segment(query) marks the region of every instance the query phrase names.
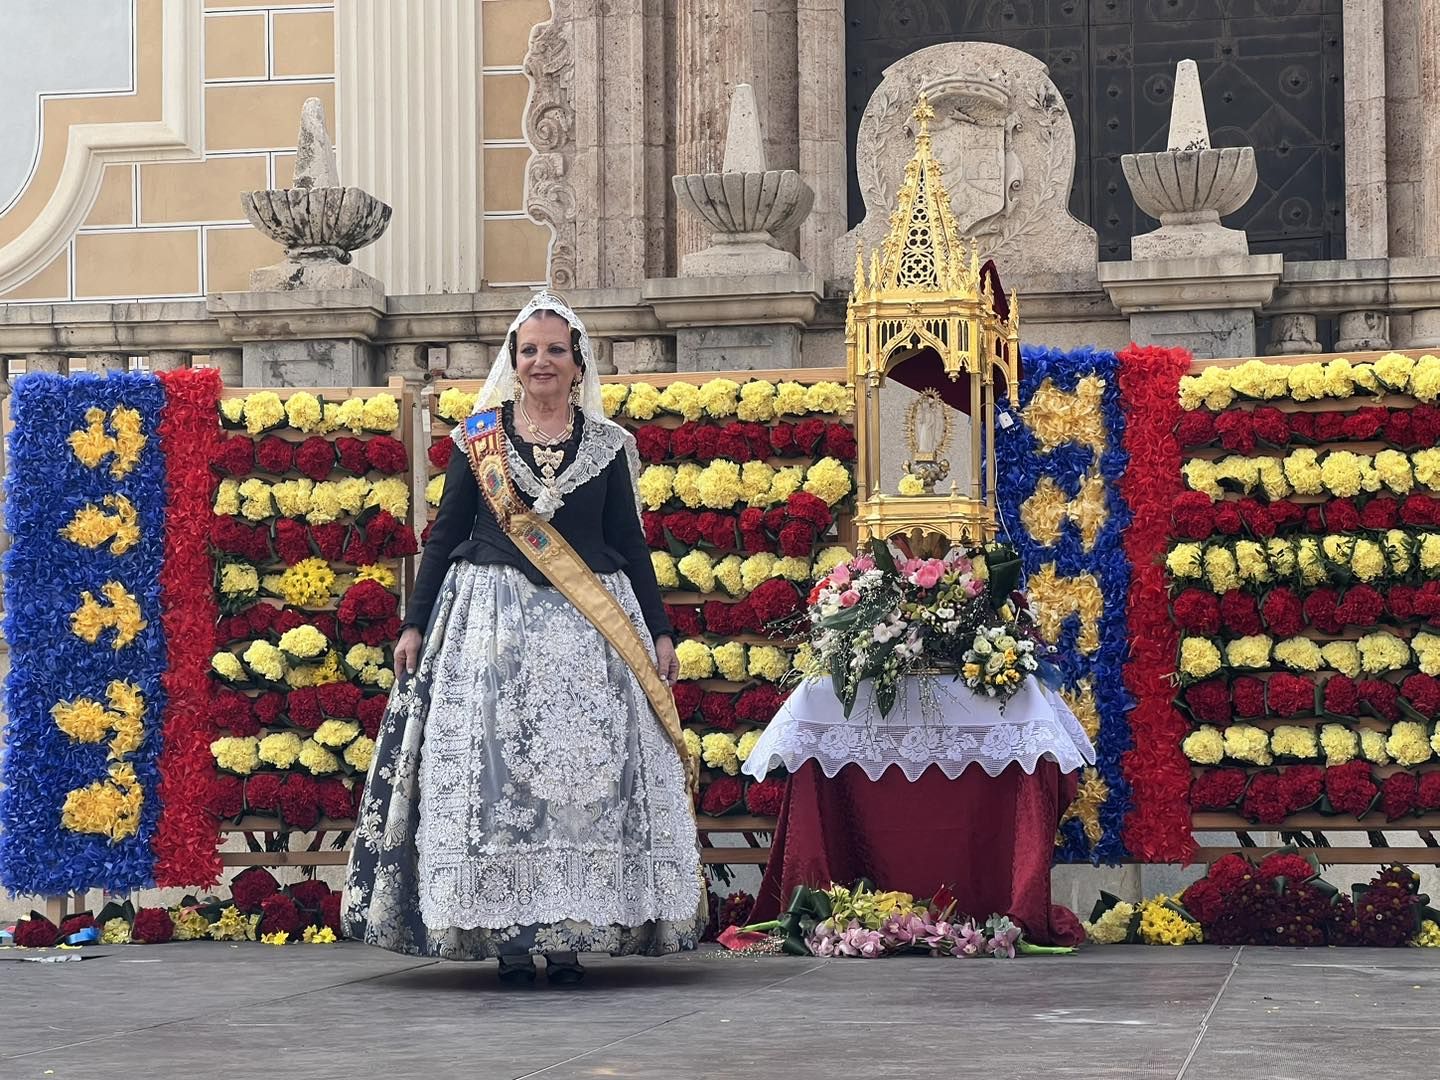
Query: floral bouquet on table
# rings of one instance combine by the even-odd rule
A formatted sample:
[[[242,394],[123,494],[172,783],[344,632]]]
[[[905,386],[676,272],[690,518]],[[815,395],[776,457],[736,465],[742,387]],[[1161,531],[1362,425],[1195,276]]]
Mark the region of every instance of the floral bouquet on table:
[[[1053,674],[1045,660],[1051,650],[1038,635],[1024,594],[1018,590],[1021,563],[1012,548],[997,543],[974,549],[953,548],[940,558],[913,558],[892,544],[876,541],[857,557],[838,566],[816,584],[809,597],[810,643],[816,667],[828,672],[848,716],[863,682],[871,680],[882,716],[891,712],[904,676],[923,671],[948,671],[972,690],[1004,704],[1032,673]]]
[[[932,898],[919,900],[904,892],[877,892],[870,883],[862,880],[850,888],[833,884],[823,890],[799,886],[788,909],[778,920],[724,931],[717,940],[728,949],[830,957],[876,958],[907,953],[959,958],[976,957],[1012,958],[1018,955],[1061,955],[1075,952],[1074,948],[1036,946],[1024,941],[1021,928],[1004,915],[992,915],[982,922],[956,914],[956,899],[944,888]]]

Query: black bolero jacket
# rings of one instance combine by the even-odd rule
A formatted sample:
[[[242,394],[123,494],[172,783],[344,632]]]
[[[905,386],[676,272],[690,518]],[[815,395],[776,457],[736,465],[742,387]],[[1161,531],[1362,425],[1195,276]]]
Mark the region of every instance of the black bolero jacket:
[[[559,471],[561,480],[583,450],[587,458],[581,468],[596,473],[566,494],[550,521],[596,574],[624,571],[630,580],[652,637],[672,635],[637,512],[628,459],[622,446],[604,465],[595,458],[595,451],[602,448],[604,431],[587,432],[585,416],[577,412],[575,429],[564,447],[564,461]],[[497,564],[517,567],[534,585],[549,586],[548,580],[518,549],[500,527],[487,503],[481,498],[466,454],[457,449],[451,456],[439,509],[424,550],[404,616],[405,625],[426,629],[450,563],[461,558],[478,565]],[[507,403],[502,413],[506,435],[521,458],[538,475],[532,446],[515,438],[512,406]],[[535,499],[518,483],[519,496],[530,506]]]

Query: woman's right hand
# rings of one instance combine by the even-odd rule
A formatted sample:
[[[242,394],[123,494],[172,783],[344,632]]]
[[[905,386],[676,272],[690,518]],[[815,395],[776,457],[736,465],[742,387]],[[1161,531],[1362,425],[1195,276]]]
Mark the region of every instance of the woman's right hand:
[[[420,630],[413,626],[404,628],[394,648],[394,672],[397,679],[414,674],[423,642],[423,636]]]

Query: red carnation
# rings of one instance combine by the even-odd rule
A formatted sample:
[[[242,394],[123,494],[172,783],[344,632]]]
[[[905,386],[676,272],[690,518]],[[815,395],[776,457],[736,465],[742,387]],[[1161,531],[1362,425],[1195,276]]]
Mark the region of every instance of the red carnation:
[[[1371,679],[1360,681],[1357,686],[1359,697],[1375,714],[1384,719],[1393,722],[1401,718],[1398,702],[1398,689],[1394,684],[1380,680]]]
[[[17,922],[14,929],[14,939],[16,945],[29,948],[46,948],[53,947],[59,939],[59,929],[47,918],[33,914],[30,918]]]
[[[1254,867],[1244,858],[1238,854],[1227,854],[1211,865],[1206,878],[1215,885],[1222,895],[1228,896],[1240,887],[1245,880],[1253,876]]]
[[[1313,714],[1315,706],[1315,686],[1309,678],[1282,672],[1271,674],[1267,688],[1267,698],[1271,714],[1284,717]]]
[[[748,602],[754,613],[755,619],[761,628],[770,627],[797,614],[803,607],[803,599],[796,585],[785,579],[775,578],[762,583],[749,595]]]
[[[745,793],[746,808],[753,815],[765,817],[778,817],[782,806],[786,788],[785,781],[778,779],[767,779],[759,782],[750,784]]]
[[[1332,808],[1338,813],[1362,817],[1373,805],[1378,790],[1372,779],[1370,765],[1365,761],[1357,759],[1341,765],[1327,768],[1324,775],[1325,794]]]
[[[1252,536],[1258,539],[1267,539],[1275,535],[1277,528],[1276,522],[1268,507],[1254,499],[1247,497],[1236,502],[1235,506],[1246,528]]]
[[[700,713],[704,723],[720,731],[732,731],[736,725],[736,720],[734,702],[730,694],[717,692],[705,692],[700,703]]]
[[[1176,624],[1182,631],[1214,638],[1219,634],[1221,625],[1220,614],[1220,600],[1211,591],[1188,587],[1173,600],[1173,616]]]
[[[363,695],[359,687],[349,683],[334,683],[315,688],[318,696],[320,709],[327,717],[342,719],[355,718]]]
[[[1248,593],[1238,590],[1231,590],[1223,595],[1220,600],[1220,612],[1223,623],[1232,635],[1243,636],[1260,634],[1262,628],[1258,608],[1254,597]]]
[[[1419,592],[1414,587],[1406,585],[1392,585],[1388,590],[1386,596],[1386,609],[1393,618],[1404,621],[1414,617],[1416,613],[1416,600]]]
[[[1276,825],[1283,823],[1288,814],[1288,803],[1280,776],[1273,772],[1262,772],[1253,777],[1247,789],[1242,806],[1242,812],[1249,820],[1263,824]]]
[[[1440,582],[1434,581],[1427,581],[1414,592],[1414,614],[1430,621],[1436,621],[1436,617],[1440,615]]]
[[[355,475],[362,475],[368,470],[368,464],[364,441],[350,436],[344,436],[337,439],[334,444],[337,458],[341,469]]]
[[[723,815],[737,808],[741,801],[743,792],[741,781],[735,777],[724,776],[709,783],[701,794],[700,808],[703,813],[713,816]]]
[[[255,736],[261,729],[261,723],[252,709],[251,699],[245,694],[229,689],[221,689],[214,695],[211,716],[215,724],[240,737]]]
[[[350,538],[345,548],[343,561],[353,566],[363,566],[375,564],[379,559],[379,554],[362,539],[361,535],[358,530],[351,534]]]
[[[1356,683],[1349,677],[1342,675],[1333,675],[1324,683],[1324,711],[1335,715],[1350,717],[1356,716],[1359,698]]]
[[[1233,452],[1248,454],[1254,450],[1254,432],[1249,411],[1236,409],[1220,413],[1215,419],[1215,427],[1223,447]]]
[[[301,612],[291,608],[286,608],[279,611],[271,625],[270,630],[277,637],[301,626],[309,625],[309,622]]]
[[[398,640],[402,627],[398,614],[379,621],[373,622],[365,626],[361,634],[361,639],[364,644],[374,647],[392,643]]]
[[[1273,520],[1278,531],[1300,523],[1305,520],[1305,507],[1290,500],[1281,500],[1267,504],[1267,509]]]
[[[736,701],[735,707],[737,719],[756,725],[768,724],[785,700],[785,695],[774,687],[767,684],[748,689],[740,694]]]
[[[1285,852],[1276,852],[1263,859],[1257,869],[1258,876],[1266,879],[1283,878],[1290,884],[1298,884],[1317,876],[1317,872],[1310,862],[1297,854]]]
[[[307,879],[290,886],[287,891],[290,896],[299,908],[309,912],[318,913],[323,901],[332,891],[327,884],[317,879]],[[348,790],[346,794],[348,802]]]
[[[383,544],[381,548],[381,556],[388,558],[404,558],[417,554],[420,549],[414,530],[409,525],[401,525]],[[374,519],[371,520],[370,531],[374,529]],[[428,533],[429,524],[426,528]]]
[[[790,557],[805,557],[811,554],[815,541],[815,532],[811,526],[803,522],[793,521],[780,528],[778,539],[781,554]]]
[[[1440,809],[1440,772],[1431,771],[1420,774],[1418,781],[1416,801],[1418,809],[1425,811],[1432,811]]]
[[[1338,605],[1338,596],[1334,589],[1323,587],[1311,591],[1306,597],[1303,606],[1306,619],[1315,629],[1325,634],[1339,634],[1344,628],[1336,617],[1336,609]]]
[[[1190,799],[1193,810],[1216,811],[1229,809],[1239,801],[1245,790],[1247,775],[1243,769],[1234,768],[1206,769],[1191,781]]]
[[[216,625],[215,636],[217,645],[223,645],[238,641],[250,639],[249,623],[243,614],[220,619]]]
[[[311,436],[302,442],[295,452],[293,468],[316,483],[326,480],[335,466],[336,452],[333,443],[320,436]]]
[[[218,551],[239,555],[253,562],[263,563],[269,560],[268,531],[260,527],[248,525],[232,517],[215,516],[210,521],[210,542]]]
[[[745,437],[749,443],[752,457],[757,460],[762,460],[770,456],[771,452],[768,429],[766,425],[756,422],[749,422],[739,425],[743,428]]]
[[[281,518],[275,522],[275,552],[285,564],[292,566],[312,555],[308,531],[300,521],[287,518]]]
[[[205,805],[212,815],[221,820],[235,819],[241,816],[244,810],[244,782],[240,777],[223,774],[215,774],[206,786]]]
[[[1219,889],[1212,881],[1203,878],[1192,883],[1182,894],[1180,901],[1185,910],[1197,919],[1203,927],[1207,927],[1218,919],[1224,907],[1224,900]]]
[[[805,455],[814,456],[817,445],[824,434],[826,425],[824,421],[812,418],[801,421],[796,425],[794,439],[796,447]]]
[[[664,515],[663,521],[666,529],[677,541],[687,546],[694,546],[700,539],[697,515],[690,511],[679,511]]]
[[[823,446],[823,454],[843,461],[854,461],[857,455],[857,446],[854,434],[847,426],[839,423],[830,423],[826,428]]]
[[[1315,413],[1303,412],[1291,415],[1288,419],[1292,438],[1311,441],[1315,440]]]
[[[1326,532],[1326,524],[1324,518],[1323,507],[1319,505],[1311,505],[1305,508],[1304,518],[1306,531],[1311,533],[1318,534]]]
[[[834,521],[831,509],[823,500],[812,494],[801,491],[789,496],[784,507],[786,517],[807,523],[819,532],[828,529]]]
[[[1343,437],[1344,414],[1333,412],[1315,413],[1315,423],[1314,436],[1316,440],[1321,442],[1340,441]]]
[[[1361,526],[1366,529],[1378,531],[1395,528],[1399,521],[1399,504],[1396,499],[1389,497],[1376,497],[1367,502],[1360,514]]]
[[[254,470],[255,446],[251,439],[242,435],[235,435],[220,441],[218,448],[211,462],[212,467],[221,474],[242,478]]]
[[[1214,441],[1216,436],[1215,417],[1205,410],[1194,410],[1183,414],[1176,430],[1177,439],[1182,447],[1200,447],[1208,445]]]
[[[1265,685],[1263,681],[1253,676],[1243,676],[1234,680],[1231,686],[1231,691],[1235,716],[1243,718],[1256,718],[1264,715],[1265,707],[1264,701],[1265,693]]]
[[[1238,536],[1244,528],[1245,523],[1235,503],[1227,501],[1215,504],[1213,514],[1215,527],[1217,531],[1227,536]]]
[[[1401,505],[1400,512],[1401,519],[1407,526],[1426,526],[1435,524],[1437,519],[1435,500],[1428,496],[1419,494],[1412,494],[1407,496]]]
[[[1231,703],[1229,689],[1225,680],[1221,678],[1198,683],[1187,688],[1184,693],[1185,704],[1194,719],[1199,723],[1228,724],[1232,717]]]
[[[1207,538],[1215,530],[1213,501],[1202,491],[1185,491],[1176,496],[1172,505],[1172,529],[1177,538],[1188,540],[1199,540]]]
[[[722,601],[706,601],[703,610],[703,616],[704,622],[710,633],[725,637],[732,636],[741,632],[732,613],[732,605]]]
[[[319,780],[316,784],[316,798],[322,817],[331,820],[343,820],[351,816],[353,805],[351,791],[341,779],[332,777]]]
[[[1252,429],[1256,438],[1272,446],[1278,447],[1285,446],[1290,440],[1290,422],[1285,413],[1271,406],[1262,406],[1255,409],[1251,414]]]
[[[174,929],[173,921],[167,909],[160,907],[149,907],[138,910],[132,923],[130,936],[133,942],[144,944],[157,944],[172,941]]]
[[[279,795],[279,809],[282,820],[293,827],[303,830],[313,829],[319,819],[319,806],[317,784],[311,777],[296,773],[292,773],[286,776]]]
[[[1411,410],[1407,409],[1389,409],[1384,429],[1384,440],[1395,446],[1406,448],[1415,445],[1412,423]]]
[[[329,928],[338,938],[343,936],[343,929],[341,923],[341,912],[342,894],[337,891],[332,891],[322,899],[320,910],[321,918],[324,926]]]
[[[388,435],[373,435],[364,442],[365,455],[370,468],[386,475],[396,475],[405,471],[408,466],[408,458],[403,443]]]
[[[288,697],[288,713],[290,721],[297,726],[309,730],[317,729],[324,719],[319,706],[318,688],[308,687],[291,691]]]
[[[346,526],[338,521],[319,525],[311,526],[309,530],[312,543],[322,559],[328,562],[336,563],[344,561],[344,548],[347,530]]]
[[[735,551],[737,541],[735,518],[731,515],[706,510],[697,517],[696,525],[701,537],[706,543],[723,552]]]
[[[1353,501],[1347,498],[1333,500],[1324,505],[1324,519],[1326,527],[1332,532],[1349,532],[1357,530],[1360,526],[1360,515]]]
[[[1427,448],[1440,444],[1440,408],[1427,404],[1418,404],[1409,411],[1408,419],[1410,424],[1412,444]]]
[[[1288,809],[1292,814],[1310,808],[1320,799],[1323,788],[1323,769],[1316,765],[1295,765],[1286,769],[1281,775],[1281,782]]]
[[[697,432],[700,426],[694,422],[687,421],[672,431],[671,436],[671,456],[677,459],[686,459],[696,456],[697,450]]]
[[[664,534],[663,515],[653,511],[643,511],[642,516],[642,525],[647,547],[653,550],[665,550],[667,546]]]
[[[295,902],[291,897],[281,894],[277,894],[266,898],[261,904],[262,914],[258,929],[259,934],[266,935],[284,932],[292,937],[297,934],[307,925]]]
[[[1271,633],[1279,638],[1288,638],[1300,634],[1304,626],[1303,608],[1299,598],[1289,587],[1280,587],[1271,590],[1266,596],[1261,609],[1266,625]]]
[[[1377,438],[1384,429],[1388,418],[1387,410],[1381,407],[1367,406],[1347,414],[1342,414],[1341,430],[1345,439],[1352,441],[1369,441]]]
[[[1414,813],[1417,809],[1418,787],[1416,777],[1411,774],[1401,772],[1385,777],[1381,784],[1379,806],[1388,821],[1393,821]]]
[[[773,450],[776,455],[781,457],[792,456],[795,450],[795,429],[793,424],[788,422],[780,422],[769,429],[769,439]]]
[[[667,617],[672,627],[680,637],[685,638],[695,637],[705,632],[705,627],[698,608],[691,606],[682,606],[666,605],[666,611]]]
[[[427,452],[427,457],[430,464],[436,471],[446,471],[455,448],[453,440],[445,436],[434,441]]]
[[[719,456],[723,456],[719,447],[720,441],[720,430],[717,426],[709,424],[697,424],[693,431],[694,447],[694,456],[701,462],[708,462]]]
[[[732,422],[721,429],[716,441],[717,456],[742,464],[752,460],[752,452],[745,425]]]
[[[422,546],[428,543],[429,538],[434,525],[434,520],[428,522],[422,531],[419,539]]]
[[[269,435],[260,440],[255,449],[255,459],[258,470],[282,477],[294,467],[294,448],[292,443],[276,435]]]
[[[69,916],[63,920],[59,927],[58,936],[62,941],[84,930],[91,929],[100,929],[93,915],[87,912]]]
[[[1425,674],[1414,674],[1407,677],[1401,685],[1401,694],[1410,705],[1428,720],[1440,720],[1440,680]]]
[[[1347,590],[1335,610],[1335,619],[1343,624],[1364,627],[1373,626],[1384,612],[1385,603],[1378,591],[1367,585],[1356,585]]]
[[[387,695],[379,694],[367,697],[362,700],[358,709],[358,717],[365,735],[373,740],[378,738],[380,728],[388,703]]]
[[[694,717],[699,708],[705,692],[696,684],[689,682],[677,682],[672,688],[672,694],[674,698],[678,715],[682,722],[688,721]]]
[[[658,463],[667,460],[671,453],[672,438],[670,429],[654,424],[647,424],[636,429],[634,433],[638,451],[643,461],[650,463]]]
[[[254,774],[245,779],[244,796],[246,807],[253,812],[275,812],[278,808],[280,791],[283,779],[279,773],[263,772]]]

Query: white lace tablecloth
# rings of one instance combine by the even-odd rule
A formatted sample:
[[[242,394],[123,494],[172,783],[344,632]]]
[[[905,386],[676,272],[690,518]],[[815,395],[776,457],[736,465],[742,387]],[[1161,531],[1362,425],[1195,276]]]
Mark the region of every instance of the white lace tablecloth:
[[[798,686],[771,721],[744,763],[743,772],[760,780],[777,764],[793,771],[808,759],[817,761],[827,777],[834,777],[846,764],[858,764],[872,781],[891,766],[898,766],[912,782],[929,766],[937,765],[950,780],[956,778],[970,765],[977,764],[992,777],[1016,762],[1030,775],[1040,759],[1049,757],[1066,773],[1095,762],[1094,750],[1081,725],[1063,700],[1032,676],[1002,708],[995,701],[975,695],[950,676],[914,676],[906,679],[905,687],[888,716],[882,718],[874,702],[872,684],[865,682],[848,719],[829,679],[811,679]]]

